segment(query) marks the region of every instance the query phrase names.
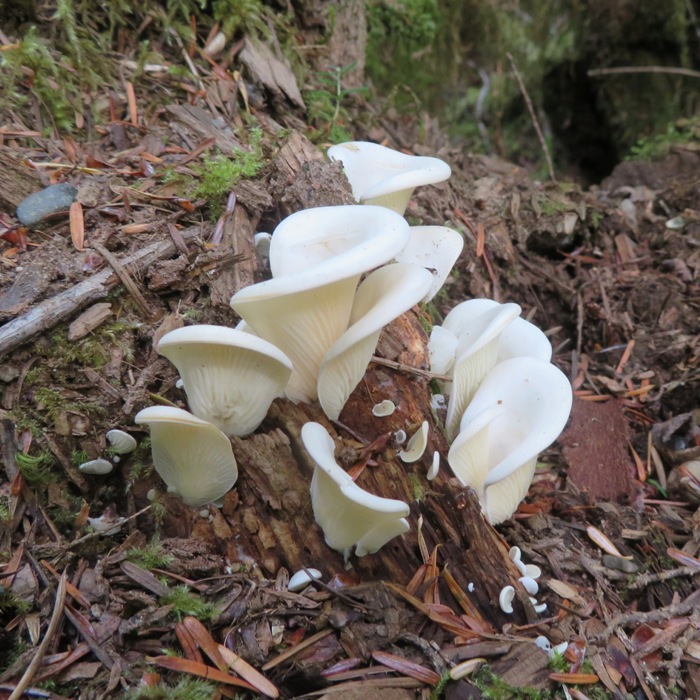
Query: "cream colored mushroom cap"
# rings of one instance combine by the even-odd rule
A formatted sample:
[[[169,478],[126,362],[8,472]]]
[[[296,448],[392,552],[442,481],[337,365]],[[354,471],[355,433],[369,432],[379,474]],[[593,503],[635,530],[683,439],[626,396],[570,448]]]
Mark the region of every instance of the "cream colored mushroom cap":
[[[154,406],[142,410],[135,417],[135,423],[150,425],[153,461],[155,468],[170,490],[180,496],[187,505],[197,507],[217,501],[229,491],[237,480],[238,472],[236,462],[229,439],[215,426],[179,408],[166,406]]]
[[[177,368],[183,381],[190,409],[196,416],[213,424],[228,435],[245,436],[253,432],[263,420],[273,399],[282,393],[292,373],[292,362],[279,348],[256,335],[221,326],[201,324],[175,329],[162,337],[158,345],[158,352],[168,358]]]
[[[371,494],[356,485],[350,476],[335,462],[334,453],[335,446],[333,440],[324,427],[311,421],[303,426],[301,436],[306,449],[316,465],[311,484],[311,497],[313,510],[316,521],[323,530],[326,542],[333,549],[342,552],[355,545],[357,556],[375,552],[394,537],[409,530],[409,526],[405,518],[410,512],[408,504],[399,500],[384,498]]]

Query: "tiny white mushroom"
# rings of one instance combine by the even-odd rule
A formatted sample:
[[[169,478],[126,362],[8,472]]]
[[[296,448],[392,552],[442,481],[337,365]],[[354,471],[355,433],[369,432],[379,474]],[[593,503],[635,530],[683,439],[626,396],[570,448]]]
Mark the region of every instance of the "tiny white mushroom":
[[[532,595],[536,595],[539,591],[539,587],[536,581],[532,578],[528,576],[524,576],[519,578],[520,582],[528,593],[528,594]]]
[[[87,474],[100,475],[105,475],[110,473],[113,471],[114,465],[110,461],[100,458],[83,463],[78,467],[80,472]]]
[[[106,438],[110,444],[111,449],[119,454],[124,454],[129,453],[135,450],[137,446],[137,442],[133,436],[121,430],[115,429],[106,432]]]
[[[333,160],[340,160],[352,188],[355,199],[362,204],[374,204],[387,207],[402,215],[414,190],[418,186],[437,183],[448,179],[452,171],[448,164],[438,158],[409,155],[372,142],[355,141],[335,145],[328,149],[328,157]]]
[[[292,372],[292,363],[284,353],[266,340],[242,331],[221,326],[201,324],[179,328],[165,334],[158,343],[158,352],[168,358],[177,368],[183,380],[190,408],[194,415],[211,423],[228,435],[245,436],[253,432],[263,420],[274,398],[282,393]]]
[[[550,652],[550,656],[559,655],[563,655],[566,651],[568,647],[569,643],[565,641],[552,647]]]
[[[429,469],[427,475],[427,480],[431,481],[436,478],[439,472],[440,464],[440,455],[438,451],[434,451],[433,456],[431,467]]]
[[[533,579],[537,579],[541,577],[542,572],[539,566],[528,564],[525,567],[525,575]]]
[[[424,453],[427,445],[429,430],[429,425],[427,421],[423,421],[420,428],[416,432],[409,440],[407,444],[406,449],[399,452],[398,456],[404,463],[412,463],[418,461]]]
[[[446,402],[444,394],[434,394],[431,398],[431,406],[432,410],[436,411],[441,411],[446,409]]]
[[[400,445],[404,443],[407,438],[407,434],[402,428],[394,432],[394,440],[396,445]]]
[[[375,404],[372,409],[372,414],[377,417],[384,417],[389,416],[393,414],[396,408],[395,404],[389,400],[384,400],[379,403]]]
[[[475,586],[473,582],[469,582],[467,588],[468,592],[472,592],[475,590]]]
[[[265,259],[269,258],[272,236],[268,233],[262,232],[254,235],[254,245],[257,253],[261,258]]]
[[[302,590],[315,580],[319,580],[322,578],[322,574],[319,570],[311,568],[298,571],[289,579],[288,590],[292,592],[296,592]]]
[[[411,510],[405,502],[373,495],[359,487],[352,479],[336,462],[334,457],[335,443],[322,424],[310,422],[302,426],[301,437],[305,447],[315,464],[310,490],[312,507],[315,519],[322,529],[328,546],[340,552],[345,552],[355,545],[357,557],[375,552],[393,538],[408,531],[410,526],[405,518]]]
[[[537,647],[542,649],[548,652],[553,648],[550,642],[546,636],[540,635],[535,639],[535,643]]]
[[[515,597],[515,591],[514,587],[509,585],[504,587],[501,591],[499,595],[499,605],[502,610],[507,614],[513,614],[513,607],[512,603]]]
[[[541,614],[547,609],[547,605],[546,603],[538,604],[534,604],[533,602],[534,609],[537,614]]]
[[[142,410],[135,417],[135,423],[150,425],[153,461],[156,470],[166,484],[169,492],[178,494],[186,504],[195,508],[211,503],[222,497],[232,488],[238,477],[238,471],[230,440],[215,426],[181,409],[168,406],[154,406]]]

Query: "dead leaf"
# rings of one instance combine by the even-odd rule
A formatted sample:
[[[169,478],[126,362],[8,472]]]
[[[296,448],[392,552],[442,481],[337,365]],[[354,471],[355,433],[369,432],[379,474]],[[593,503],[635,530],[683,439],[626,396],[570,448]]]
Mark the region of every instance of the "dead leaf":
[[[82,252],[84,248],[84,240],[85,236],[83,208],[81,202],[75,201],[70,205],[69,214],[69,219],[72,244],[77,250]]]

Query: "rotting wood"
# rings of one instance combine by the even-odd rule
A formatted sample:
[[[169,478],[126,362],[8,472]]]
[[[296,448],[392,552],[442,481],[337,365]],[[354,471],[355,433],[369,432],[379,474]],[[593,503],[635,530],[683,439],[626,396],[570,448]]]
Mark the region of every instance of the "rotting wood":
[[[36,335],[47,330],[87,305],[105,297],[120,281],[112,269],[106,268],[96,273],[86,280],[42,302],[28,312],[4,325],[0,330],[0,358],[29,340]],[[176,247],[173,241],[169,238],[149,245],[119,260],[121,266],[136,275],[143,273],[154,262],[176,254]],[[196,226],[182,232],[184,240],[192,240],[202,233],[200,227]]]
[[[484,519],[474,492],[459,487],[446,466],[447,443],[430,410],[430,393],[426,377],[371,366],[344,408],[336,427],[330,424],[317,406],[275,400],[261,431],[244,439],[232,439],[239,467],[238,504],[224,511],[237,537],[229,546],[229,557],[255,560],[266,576],[274,576],[282,565],[293,571],[312,566],[331,574],[345,571],[344,555],[329,548],[312,514],[309,486],[314,466],[301,441],[301,429],[307,421],[318,421],[335,437],[337,461],[346,468],[358,461],[362,448],[383,435],[402,429],[410,434],[426,419],[430,425],[429,449],[417,463],[407,465],[395,456],[399,448],[390,443],[370,455],[376,466],[367,466],[357,480],[358,485],[374,494],[405,501],[411,505],[411,532],[386,544],[378,553],[360,558],[352,557],[350,575],[361,581],[386,580],[404,586],[423,563],[417,543],[417,518],[423,517],[423,534],[430,552],[437,546],[440,565],[450,562],[450,572],[465,593],[472,581],[475,589],[468,594],[482,618],[499,629],[505,622],[524,622],[527,618],[523,606],[516,603],[516,614],[506,615],[498,606],[498,595],[505,585],[517,585],[520,574],[508,556],[508,549],[500,536]],[[415,314],[410,313],[386,331],[393,341],[380,343],[380,347],[405,348],[397,356],[413,366],[426,366],[425,337]],[[371,412],[373,404],[387,397],[398,406],[393,415],[377,419]],[[434,450],[441,452],[444,467],[434,481],[427,482],[427,472]],[[445,581],[440,582],[441,599],[448,601],[451,595]],[[201,518],[194,522],[199,537],[207,537]],[[363,439],[360,445],[342,426]]]

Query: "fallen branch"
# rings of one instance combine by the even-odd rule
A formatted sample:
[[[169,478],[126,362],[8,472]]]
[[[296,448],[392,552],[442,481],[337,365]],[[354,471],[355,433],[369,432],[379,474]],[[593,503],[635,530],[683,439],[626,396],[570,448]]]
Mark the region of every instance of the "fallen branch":
[[[622,74],[656,73],[665,74],[679,75],[696,78],[700,78],[700,71],[696,71],[691,69],[659,66],[631,66],[629,67],[614,67],[598,69],[592,69],[587,71],[587,75],[593,77],[598,77],[607,75]]]
[[[0,330],[0,358],[38,334],[52,327],[89,304],[103,298],[120,283],[120,279],[111,268],[105,268],[84,281],[42,302],[28,312],[4,325]],[[176,253],[176,247],[172,239],[168,238],[145,247],[118,261],[123,270],[129,268],[132,275],[139,275],[155,262],[170,257]],[[184,240],[192,240],[201,233],[200,227],[194,227],[182,233]]]

